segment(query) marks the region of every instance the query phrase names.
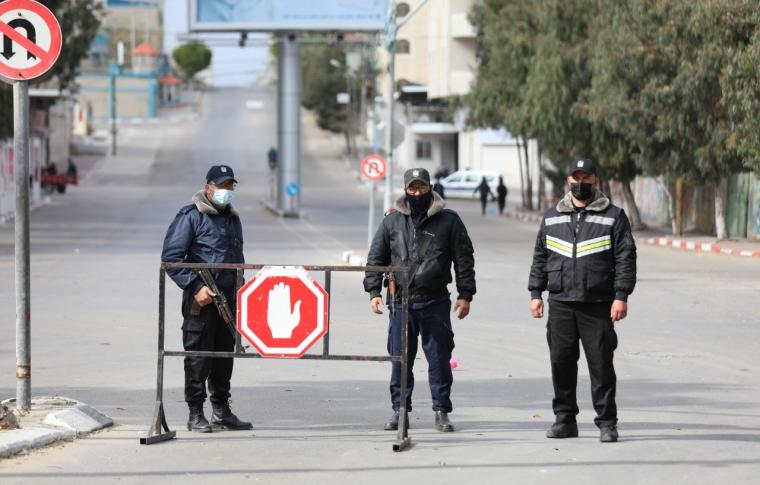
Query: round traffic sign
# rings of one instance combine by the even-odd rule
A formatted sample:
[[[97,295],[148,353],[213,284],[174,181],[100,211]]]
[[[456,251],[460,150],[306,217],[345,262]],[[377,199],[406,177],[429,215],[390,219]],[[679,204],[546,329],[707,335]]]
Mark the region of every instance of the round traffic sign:
[[[380,155],[369,155],[362,160],[361,169],[362,175],[366,178],[373,181],[381,180],[385,176],[386,170],[386,162]]]
[[[289,183],[286,188],[286,192],[290,197],[294,197],[297,196],[300,191],[300,187],[298,184],[294,183]]]
[[[60,55],[62,44],[62,36],[59,23],[55,16],[47,7],[33,0],[7,0],[0,3],[0,37],[2,37],[2,50],[0,54],[0,75],[11,80],[29,80],[41,76],[51,69]]]

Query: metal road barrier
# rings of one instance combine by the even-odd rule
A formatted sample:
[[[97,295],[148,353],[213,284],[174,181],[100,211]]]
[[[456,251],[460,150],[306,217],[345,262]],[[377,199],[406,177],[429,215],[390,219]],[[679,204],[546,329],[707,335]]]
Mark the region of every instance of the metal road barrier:
[[[159,283],[157,375],[156,398],[153,416],[147,436],[140,439],[140,444],[148,445],[176,438],[176,431],[172,431],[167,424],[163,401],[164,379],[164,358],[169,357],[186,357],[261,358],[260,354],[253,352],[245,352],[241,343],[241,337],[236,327],[236,344],[234,352],[165,350],[165,300],[166,270],[177,269],[208,270],[212,269],[237,270],[237,279],[236,296],[239,292],[244,270],[258,270],[271,265],[257,264],[211,264],[189,263],[162,263],[160,267]],[[301,267],[307,271],[324,273],[324,289],[330,296],[332,272],[369,272],[388,273],[400,276],[402,320],[401,330],[402,344],[402,356],[336,355],[330,353],[329,310],[330,299],[328,297],[327,332],[322,338],[322,354],[305,354],[299,359],[320,360],[390,362],[399,362],[401,366],[401,396],[406,396],[409,337],[408,332],[409,284],[407,267],[355,266],[326,266],[306,265]],[[401,451],[409,446],[411,442],[408,432],[408,417],[405,399],[401,399],[399,413],[399,424],[396,441],[393,445],[393,451]]]

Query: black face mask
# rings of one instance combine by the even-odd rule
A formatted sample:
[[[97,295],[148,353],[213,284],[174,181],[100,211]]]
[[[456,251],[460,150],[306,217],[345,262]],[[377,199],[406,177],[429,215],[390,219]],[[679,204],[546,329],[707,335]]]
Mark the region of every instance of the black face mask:
[[[406,199],[408,203],[411,210],[412,215],[421,215],[427,213],[433,198],[432,192],[427,192],[429,193],[413,196],[406,193]]]
[[[593,197],[594,189],[594,185],[587,183],[571,183],[570,185],[572,196],[581,201],[585,201],[589,200]]]

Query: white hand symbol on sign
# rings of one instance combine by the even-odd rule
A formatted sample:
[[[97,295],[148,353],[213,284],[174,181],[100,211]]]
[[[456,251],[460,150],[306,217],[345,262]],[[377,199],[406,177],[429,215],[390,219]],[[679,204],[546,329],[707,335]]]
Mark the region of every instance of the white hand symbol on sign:
[[[300,322],[300,312],[301,300],[297,301],[291,313],[291,306],[290,287],[284,283],[277,283],[269,292],[269,298],[267,308],[267,323],[271,331],[273,338],[291,338],[293,330]]]

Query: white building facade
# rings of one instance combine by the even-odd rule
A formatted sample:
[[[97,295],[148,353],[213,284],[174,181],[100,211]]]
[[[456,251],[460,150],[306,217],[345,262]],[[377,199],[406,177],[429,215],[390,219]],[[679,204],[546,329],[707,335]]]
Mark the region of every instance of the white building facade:
[[[457,170],[485,170],[499,173],[510,190],[510,198],[520,198],[520,148],[515,138],[504,130],[467,129],[466,124],[466,109],[454,110],[450,107],[452,98],[468,94],[476,75],[476,33],[468,18],[474,0],[429,0],[397,34],[396,69],[397,90],[396,117],[404,126],[404,141],[394,153],[394,160],[402,169],[414,166],[426,168],[433,174],[443,169],[449,172]],[[396,1],[399,21],[403,21],[405,12],[413,11],[423,0]],[[386,70],[380,80],[380,87],[387,100],[388,78]],[[529,157],[534,161],[538,155],[535,141],[528,144]],[[382,49],[378,56],[382,65],[387,65],[390,56]],[[532,177],[537,190],[539,174],[535,173]],[[538,164],[532,164],[536,173]]]

